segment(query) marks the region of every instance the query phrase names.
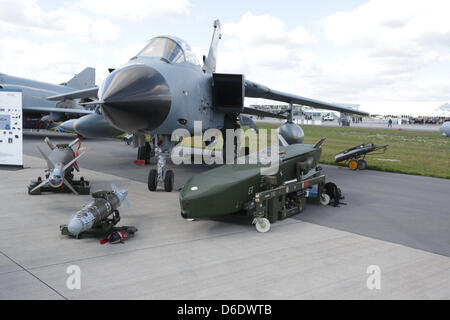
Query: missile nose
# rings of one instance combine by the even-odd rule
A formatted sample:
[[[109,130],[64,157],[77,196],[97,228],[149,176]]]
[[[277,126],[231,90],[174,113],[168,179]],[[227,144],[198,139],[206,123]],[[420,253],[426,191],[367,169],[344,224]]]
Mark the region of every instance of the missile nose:
[[[169,113],[171,105],[171,99],[170,90],[167,82],[163,75],[155,69],[146,65],[140,64],[133,64],[116,70],[108,76],[99,92],[99,98],[101,102],[104,117],[114,126],[124,131],[132,132],[139,130],[153,130],[160,126],[166,118]]]
[[[68,230],[71,234],[76,236],[80,233],[81,233],[83,225],[82,224],[80,220],[76,218],[72,218],[69,223],[68,226]]]

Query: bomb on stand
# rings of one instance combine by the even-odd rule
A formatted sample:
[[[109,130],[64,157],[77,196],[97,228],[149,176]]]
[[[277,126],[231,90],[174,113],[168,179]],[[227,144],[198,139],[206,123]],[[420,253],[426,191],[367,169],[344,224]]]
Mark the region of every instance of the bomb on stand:
[[[128,226],[116,227],[115,226],[120,220],[120,215],[118,209],[123,202],[129,206],[128,200],[126,199],[128,192],[127,190],[120,190],[112,183],[112,190],[103,190],[95,192],[92,195],[93,199],[80,210],[76,214],[72,215],[68,225],[61,225],[60,228],[62,234],[72,236],[78,238],[83,235],[106,236],[113,232],[120,231],[131,235],[137,232],[137,228]]]

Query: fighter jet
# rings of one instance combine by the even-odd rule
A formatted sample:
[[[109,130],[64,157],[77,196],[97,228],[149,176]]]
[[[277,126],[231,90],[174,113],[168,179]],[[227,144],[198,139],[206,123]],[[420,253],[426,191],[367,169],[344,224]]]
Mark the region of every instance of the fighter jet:
[[[286,140],[301,143],[303,139],[303,130],[293,123],[293,104],[297,104],[319,108],[368,116],[366,112],[355,110],[338,105],[311,99],[274,90],[262,85],[245,79],[244,75],[216,73],[216,61],[218,44],[221,37],[221,23],[216,19],[210,48],[207,57],[203,56],[203,66],[198,62],[190,46],[184,40],[170,36],[159,36],[152,39],[137,55],[133,57],[123,66],[110,73],[99,89],[86,90],[60,95],[60,98],[69,97],[81,98],[98,94],[99,101],[93,102],[100,105],[105,119],[115,127],[126,132],[142,135],[151,134],[153,138],[152,148],[158,158],[157,170],[152,169],[149,174],[149,189],[153,192],[158,184],[164,184],[165,191],[172,191],[174,172],[165,169],[166,159],[177,142],[171,141],[171,134],[176,129],[185,129],[194,134],[194,121],[201,121],[203,130],[214,128],[222,130],[239,128],[239,115],[245,114],[286,119],[287,121],[279,130]],[[243,106],[245,97],[260,98],[284,102],[290,105],[289,115],[275,114]],[[144,141],[140,146],[144,148]]]
[[[31,193],[44,186],[49,186],[53,188],[61,187],[63,184],[69,188],[73,193],[78,194],[78,193],[69,181],[67,174],[71,171],[73,167],[78,171],[79,169],[76,161],[85,153],[81,153],[77,157],[72,147],[80,142],[78,138],[68,144],[63,144],[53,145],[50,140],[47,138],[44,140],[51,150],[49,155],[45,154],[37,145],[37,147],[42,156],[46,161],[48,167],[47,171],[49,172],[48,177],[36,186],[30,191]]]
[[[86,110],[75,100],[69,97],[62,99],[52,99],[53,96],[76,90],[95,87],[95,69],[91,68],[87,68],[68,81],[59,85],[17,77],[0,73],[0,90],[20,90],[22,93],[23,117],[23,128],[40,128],[45,125],[46,127],[54,122],[66,120],[71,117],[78,117],[81,115],[91,114],[93,111]]]

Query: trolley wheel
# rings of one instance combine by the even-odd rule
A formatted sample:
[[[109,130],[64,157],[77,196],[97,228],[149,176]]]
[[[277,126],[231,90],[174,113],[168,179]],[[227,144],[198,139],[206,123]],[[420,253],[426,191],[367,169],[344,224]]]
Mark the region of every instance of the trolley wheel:
[[[256,218],[253,220],[253,224],[255,224],[256,230],[261,233],[264,233],[270,230],[270,225],[271,227],[269,220],[265,218]]]
[[[358,162],[354,159],[352,160],[350,160],[349,164],[348,162],[348,166],[351,170],[355,170],[358,169]]]
[[[174,175],[172,170],[167,170],[169,171],[166,171],[164,179],[164,183],[165,191],[167,192],[171,192],[173,189],[174,179]]]
[[[364,160],[362,159],[357,161],[357,166],[359,170],[365,170],[367,167],[367,162]]]
[[[329,204],[331,200],[331,198],[328,194],[324,193],[322,193],[322,195],[320,197],[320,203],[325,206]]]
[[[153,170],[150,170],[148,178],[148,189],[151,191],[155,191],[157,187],[157,170],[155,169],[151,169]]]

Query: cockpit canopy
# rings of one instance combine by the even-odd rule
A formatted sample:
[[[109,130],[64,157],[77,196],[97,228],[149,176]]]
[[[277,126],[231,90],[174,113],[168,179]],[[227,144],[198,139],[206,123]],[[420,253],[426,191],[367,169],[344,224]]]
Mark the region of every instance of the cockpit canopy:
[[[138,53],[137,57],[150,57],[163,58],[172,63],[181,63],[186,62],[195,65],[199,65],[199,63],[190,47],[187,43],[182,40],[178,38],[165,36],[160,36],[152,39],[142,51]]]

